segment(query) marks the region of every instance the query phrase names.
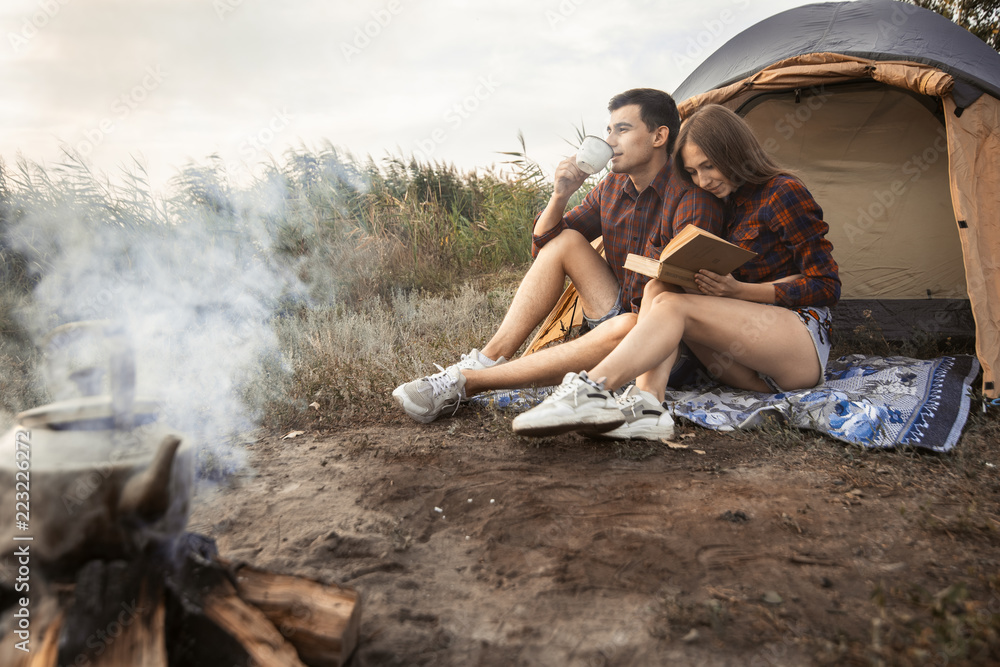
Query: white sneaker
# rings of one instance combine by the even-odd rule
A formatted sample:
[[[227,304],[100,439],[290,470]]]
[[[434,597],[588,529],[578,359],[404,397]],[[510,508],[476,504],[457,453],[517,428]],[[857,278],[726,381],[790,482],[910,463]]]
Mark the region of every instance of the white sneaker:
[[[482,370],[505,362],[506,358],[502,357],[495,361],[490,360],[480,353],[476,348],[468,354],[462,354],[459,362],[446,368],[436,365],[440,372],[430,376],[426,376],[399,386],[392,392],[393,397],[410,417],[422,423],[432,422],[444,411],[453,406],[456,410],[465,397],[464,390],[465,380],[461,370]]]
[[[422,423],[431,423],[444,411],[451,408],[457,409],[464,394],[465,378],[456,365],[437,373],[398,386],[391,394],[410,418]]]
[[[614,439],[660,440],[672,438],[674,433],[674,423],[672,417],[654,395],[632,385],[616,399],[626,422],[612,430],[597,435],[601,438]]]
[[[613,395],[598,384],[588,378],[586,372],[572,373],[565,374],[562,384],[558,387],[537,406],[515,417],[512,423],[513,431],[520,435],[537,437],[555,435],[571,431],[598,433],[610,430],[626,421]]]

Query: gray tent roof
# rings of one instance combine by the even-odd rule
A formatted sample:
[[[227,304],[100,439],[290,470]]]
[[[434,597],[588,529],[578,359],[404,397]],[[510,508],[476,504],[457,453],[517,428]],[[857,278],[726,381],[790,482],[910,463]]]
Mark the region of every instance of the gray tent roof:
[[[677,101],[741,80],[778,61],[802,54],[828,52],[874,60],[906,60],[933,65],[954,76],[960,85],[956,87],[956,101],[964,107],[984,91],[1000,99],[1000,54],[973,34],[936,13],[910,4],[891,0],[865,0],[857,2],[838,2],[811,4],[791,9],[759,22],[734,37],[712,54],[676,89],[674,96]]]

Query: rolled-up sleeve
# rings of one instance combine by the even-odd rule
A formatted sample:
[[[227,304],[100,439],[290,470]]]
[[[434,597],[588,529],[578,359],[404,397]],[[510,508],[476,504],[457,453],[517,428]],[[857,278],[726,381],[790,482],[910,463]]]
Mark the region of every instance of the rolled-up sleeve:
[[[788,180],[774,192],[768,204],[772,214],[766,218],[773,232],[777,234],[792,253],[794,262],[803,276],[792,281],[775,283],[775,301],[778,305],[794,308],[808,306],[834,306],[839,300],[841,288],[838,266],[832,255],[833,245],[826,237],[829,226],[823,219],[822,210],[806,188],[796,181]]]
[[[602,198],[605,194],[607,178],[596,185],[585,197],[583,202],[566,213],[559,222],[550,230],[540,235],[532,234],[532,257],[536,257],[540,249],[565,229],[573,229],[581,233],[588,241],[592,241],[602,235],[601,216],[601,208]],[[535,216],[535,224],[542,212]]]

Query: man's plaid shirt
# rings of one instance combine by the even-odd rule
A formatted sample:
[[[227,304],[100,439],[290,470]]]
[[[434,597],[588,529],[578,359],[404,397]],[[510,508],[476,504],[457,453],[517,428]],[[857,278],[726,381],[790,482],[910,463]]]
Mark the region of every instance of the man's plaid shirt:
[[[665,245],[684,225],[693,224],[720,236],[724,234],[724,217],[722,203],[711,194],[674,175],[670,161],[640,194],[627,174],[609,174],[589,192],[582,203],[567,213],[553,229],[541,235],[533,236],[532,256],[537,256],[539,249],[565,229],[574,229],[591,241],[603,235],[605,258],[622,288],[621,305],[625,311],[638,309],[644,286],[650,278],[623,268],[627,253],[632,253],[657,258]],[[603,314],[588,314],[597,318]]]
[[[771,281],[794,274],[804,274],[803,278],[774,285],[776,304],[791,308],[810,306],[833,306],[838,302],[841,288],[837,264],[832,255],[833,246],[825,236],[829,229],[820,207],[803,184],[796,179],[779,174],[762,185],[745,184],[730,195],[726,210],[728,232],[725,237],[732,242],[758,253],[757,257],[733,272],[734,278],[743,282],[758,283]]]

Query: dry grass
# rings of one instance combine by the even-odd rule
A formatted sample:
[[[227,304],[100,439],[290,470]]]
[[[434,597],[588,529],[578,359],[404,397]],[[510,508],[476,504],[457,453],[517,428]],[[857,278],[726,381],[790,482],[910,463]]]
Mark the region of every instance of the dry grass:
[[[445,365],[456,362],[459,354],[481,346],[499,323],[514,292],[510,286],[490,289],[467,283],[450,296],[398,291],[386,302],[379,300],[357,309],[314,309],[276,322],[283,357],[281,363],[287,373],[263,373],[246,388],[248,398],[262,403],[270,428],[326,428],[379,421],[396,408],[389,394],[398,383],[436,371],[433,364]]]
[[[265,328],[276,332],[281,345],[228,377],[254,409],[266,406],[262,422],[272,429],[308,414],[338,415],[334,421],[375,419],[385,410],[387,390],[405,373],[432,370],[431,362],[450,363],[457,351],[481,344],[499,308],[505,308],[513,281],[495,277],[519,270],[529,261],[530,223],[549,195],[539,169],[525,158],[511,173],[459,173],[453,166],[391,159],[378,166],[329,147],[318,152],[292,151],[247,187],[234,186],[219,159],[185,168],[173,181],[168,196],[153,195],[140,168],[115,185],[73,156],[49,170],[21,159],[11,169],[0,162],[0,308],[3,411],[5,418],[47,399],[34,371],[39,356],[34,343],[50,328],[75,319],[112,319],[128,316],[139,298],[157,318],[159,305],[184,308],[178,286],[194,285],[190,309],[200,318],[212,308],[225,310],[226,330],[217,333],[237,346],[241,341],[267,338]],[[71,285],[79,273],[101,276],[89,304],[53,302],[53,288],[40,298],[37,286],[52,277]],[[82,260],[77,249],[107,238],[115,252]]]

